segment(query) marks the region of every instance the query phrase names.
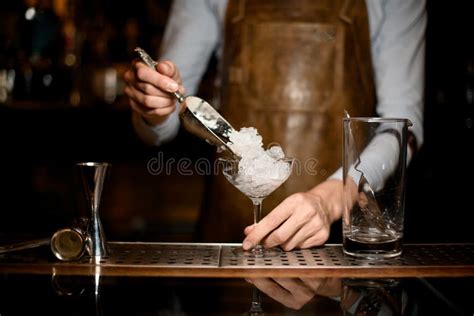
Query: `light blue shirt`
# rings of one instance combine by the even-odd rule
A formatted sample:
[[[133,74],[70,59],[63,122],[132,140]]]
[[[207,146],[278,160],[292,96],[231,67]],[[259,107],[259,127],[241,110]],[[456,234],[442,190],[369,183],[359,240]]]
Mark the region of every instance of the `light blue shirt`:
[[[382,117],[408,118],[413,124],[412,131],[420,147],[423,141],[423,100],[424,90],[425,36],[426,21],[425,0],[366,0],[368,10],[372,60],[375,72],[375,82],[378,102],[376,106],[377,114]],[[194,95],[214,51],[221,56],[225,13],[227,5],[227,0],[174,0],[161,48],[160,60],[172,60],[179,69],[187,95]],[[153,145],[159,145],[174,138],[178,131],[179,125],[178,108],[163,124],[153,127],[146,125],[139,115],[134,113],[133,122],[138,135],[146,142]]]

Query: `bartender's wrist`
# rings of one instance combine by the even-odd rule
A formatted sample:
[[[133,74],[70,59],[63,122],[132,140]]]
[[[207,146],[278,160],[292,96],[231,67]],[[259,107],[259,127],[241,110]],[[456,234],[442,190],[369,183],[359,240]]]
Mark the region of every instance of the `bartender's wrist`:
[[[170,114],[162,116],[160,116],[152,115],[154,116],[141,115],[142,118],[145,123],[149,126],[154,127],[163,123],[169,118]]]
[[[340,219],[342,214],[343,186],[342,180],[334,179],[327,179],[327,180],[318,185],[309,191],[307,192],[318,197],[320,202],[321,208],[325,213],[327,217],[331,224]]]

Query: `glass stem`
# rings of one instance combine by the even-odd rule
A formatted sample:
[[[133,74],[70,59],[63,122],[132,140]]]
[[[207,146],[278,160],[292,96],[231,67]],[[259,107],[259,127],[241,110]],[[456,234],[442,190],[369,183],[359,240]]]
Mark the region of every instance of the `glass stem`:
[[[263,199],[252,199],[253,204],[254,218],[254,225],[257,225],[261,218],[262,200]],[[263,247],[261,243],[260,243],[256,245],[255,246],[252,251],[256,256],[262,256],[263,252]]]
[[[252,315],[250,316],[257,315],[264,315],[263,308],[262,310],[261,302],[260,291],[256,288],[254,286],[252,294],[252,300],[251,307],[248,313],[248,315]]]
[[[252,200],[253,202],[254,220],[254,225],[257,225],[260,220],[261,216],[261,211],[262,205],[261,200],[254,199]]]

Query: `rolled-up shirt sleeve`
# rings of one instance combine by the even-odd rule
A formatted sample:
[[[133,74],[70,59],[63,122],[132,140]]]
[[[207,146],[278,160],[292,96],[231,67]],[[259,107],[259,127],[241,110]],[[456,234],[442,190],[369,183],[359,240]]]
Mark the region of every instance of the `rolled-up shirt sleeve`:
[[[222,22],[220,8],[214,5],[214,1],[206,0],[175,0],[172,7],[161,47],[160,60],[170,60],[176,64],[180,72],[182,81],[188,95],[195,94],[200,81],[207,67],[210,57],[220,41]]]
[[[380,117],[409,119],[413,125],[410,129],[415,137],[418,148],[423,144],[424,81],[426,12],[424,0],[366,0],[369,16],[369,23],[371,38],[371,49],[377,97],[376,111]],[[377,160],[389,161],[394,154],[390,142],[377,142],[376,148],[372,147],[366,149],[377,153]],[[329,177],[342,180],[342,167]],[[382,181],[389,175],[374,175],[378,182]],[[407,164],[412,156],[411,148],[408,148],[407,157]],[[372,153],[361,153],[368,156]],[[384,183],[376,183],[379,187]]]
[[[377,95],[377,114],[382,117],[389,117],[408,118],[413,124],[412,130],[419,148],[423,142],[423,121],[425,49],[426,12],[424,0],[367,0],[368,4],[372,2],[382,2],[381,11],[374,5],[368,5],[369,14],[373,16],[368,22],[372,24],[377,23],[376,19],[380,19],[377,30],[371,32],[373,66],[375,71],[375,79]]]

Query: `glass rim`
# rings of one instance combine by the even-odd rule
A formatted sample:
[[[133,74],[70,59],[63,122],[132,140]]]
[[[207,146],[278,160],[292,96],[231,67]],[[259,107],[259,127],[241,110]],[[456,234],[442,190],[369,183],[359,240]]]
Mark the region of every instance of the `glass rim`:
[[[241,158],[223,157],[219,157],[215,160],[222,161],[233,161],[237,162],[241,160]],[[293,157],[285,157],[283,158],[277,159],[277,161],[293,161],[297,159]]]
[[[410,120],[406,118],[390,117],[352,117],[348,118],[343,118],[343,121],[346,122],[355,121],[371,123],[390,122],[400,122],[407,123],[411,126],[411,122]]]
[[[111,166],[111,163],[105,162],[78,162],[80,163],[76,163],[76,165],[82,167],[84,166],[89,167],[106,166]]]

